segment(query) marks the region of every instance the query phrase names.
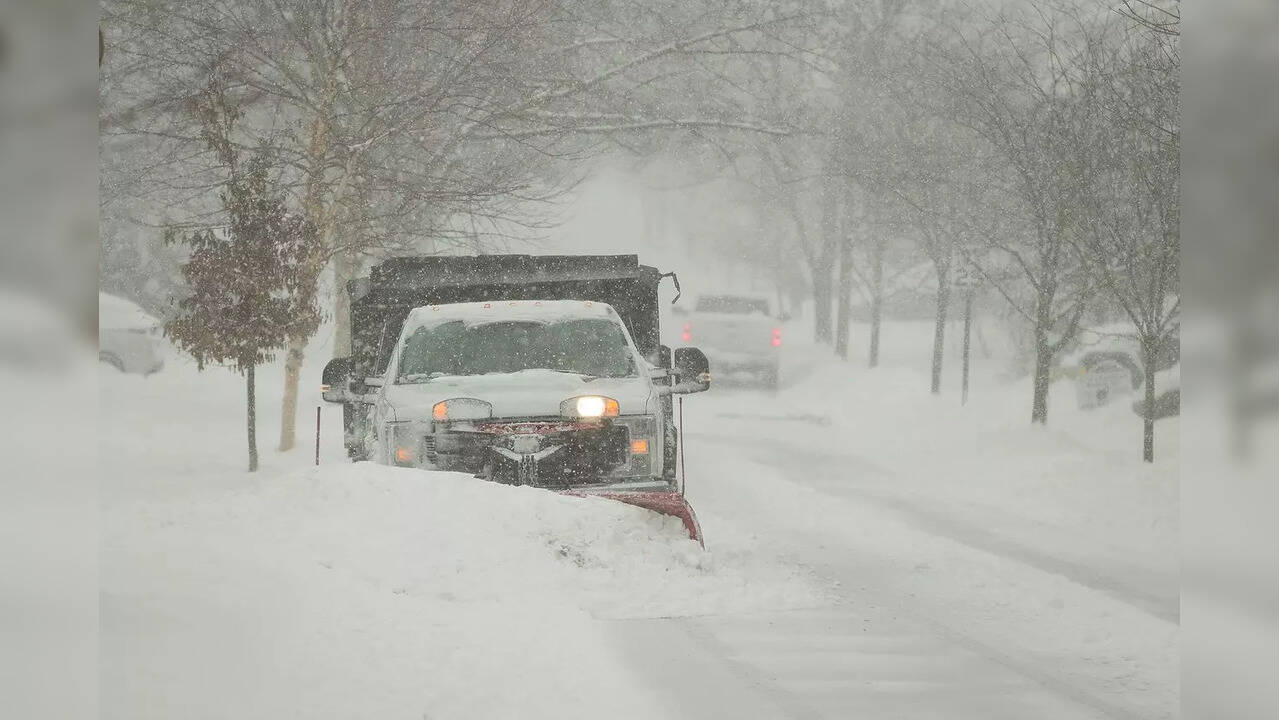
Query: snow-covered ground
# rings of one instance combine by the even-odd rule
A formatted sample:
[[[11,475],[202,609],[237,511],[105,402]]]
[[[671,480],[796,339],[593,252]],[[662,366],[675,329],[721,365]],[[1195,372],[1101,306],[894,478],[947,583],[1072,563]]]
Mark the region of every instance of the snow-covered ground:
[[[311,442],[323,346],[314,349],[304,376],[299,449],[277,454],[279,368],[259,372],[261,473],[244,473],[243,382],[222,369],[198,373],[178,356],[150,379],[100,371],[102,495],[102,712],[104,717],[344,717],[417,718],[577,717],[1158,718],[1175,716],[1178,696],[1177,420],[1160,421],[1156,465],[1140,463],[1140,423],[1126,406],[1077,411],[1069,386],[1055,387],[1049,428],[1030,428],[1027,386],[995,382],[995,362],[977,357],[971,401],[960,408],[955,361],[949,357],[944,396],[927,394],[928,326],[890,325],[883,366],[872,372],[788,340],[784,390],[777,395],[723,386],[685,400],[688,491],[708,539],[705,551],[684,537],[677,522],[620,504],[486,484],[467,477],[345,463],[336,406],[324,406],[320,466],[315,468]]]
[[[324,717],[342,718],[659,717],[651,690],[631,677],[607,637],[607,624],[622,619],[811,607],[828,601],[821,582],[797,569],[729,550],[709,554],[687,538],[680,521],[610,501],[487,484],[459,474],[430,473],[345,462],[340,444],[339,409],[328,406],[319,468],[307,443],[289,454],[273,453],[266,428],[277,428],[275,407],[263,401],[263,470],[254,476],[243,471],[242,380],[225,370],[197,372],[177,356],[165,372],[149,378],[101,372],[103,716],[127,718]],[[278,397],[278,368],[264,373],[262,396]],[[303,407],[314,408],[317,382],[307,382]]]
[[[864,709],[867,717],[1172,717],[1178,705],[1178,420],[1158,423],[1159,462],[1151,468],[1140,462],[1140,423],[1125,403],[1089,412],[1076,409],[1070,385],[1054,386],[1049,428],[1029,426],[1029,384],[999,385],[986,368],[976,371],[969,404],[960,407],[957,372],[947,371],[943,396],[929,396],[926,371],[932,327],[895,326],[881,367],[873,371],[832,361],[801,347],[790,355],[790,385],[777,397],[745,389],[705,402],[687,401],[689,492],[709,539],[749,518],[762,545],[794,554],[821,576],[840,580],[842,613],[811,621],[835,637],[861,626],[893,639],[838,645],[840,658],[873,657],[814,688],[831,651],[830,636],[815,648],[790,647],[789,670],[759,651],[755,669],[763,677],[788,677],[789,696],[774,716],[846,717]],[[894,661],[924,638],[931,644],[904,667],[882,662],[885,642]],[[939,667],[920,666],[950,652],[961,657]]]

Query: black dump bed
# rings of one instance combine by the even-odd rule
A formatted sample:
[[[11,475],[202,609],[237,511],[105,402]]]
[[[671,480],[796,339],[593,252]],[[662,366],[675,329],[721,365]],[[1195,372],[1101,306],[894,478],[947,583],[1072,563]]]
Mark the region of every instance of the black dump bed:
[[[351,281],[348,286],[351,302],[353,376],[371,376],[383,370],[409,310],[424,305],[507,300],[566,299],[605,302],[617,309],[642,354],[651,360],[657,359],[659,341],[658,286],[663,275],[655,268],[639,264],[637,255],[572,256],[486,255],[482,256],[420,256],[391,258],[372,268],[370,276]]]

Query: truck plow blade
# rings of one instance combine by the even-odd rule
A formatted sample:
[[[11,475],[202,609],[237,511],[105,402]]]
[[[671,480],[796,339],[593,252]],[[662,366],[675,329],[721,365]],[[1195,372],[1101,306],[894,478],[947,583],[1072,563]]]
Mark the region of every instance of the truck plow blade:
[[[696,541],[704,548],[704,542],[698,521],[692,508],[683,495],[675,492],[651,491],[605,491],[585,492],[573,490],[563,494],[581,497],[592,496],[604,497],[680,519],[688,533],[690,538]]]

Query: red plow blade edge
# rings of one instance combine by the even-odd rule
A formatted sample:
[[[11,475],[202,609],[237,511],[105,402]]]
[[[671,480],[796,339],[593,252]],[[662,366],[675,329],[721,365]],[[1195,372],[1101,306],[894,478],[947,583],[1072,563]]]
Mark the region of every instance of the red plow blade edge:
[[[674,492],[648,491],[603,491],[587,493],[576,491],[569,491],[564,494],[582,497],[591,496],[604,497],[659,513],[678,518],[681,520],[691,539],[695,540],[704,548],[704,542],[698,521],[692,507],[681,494]]]

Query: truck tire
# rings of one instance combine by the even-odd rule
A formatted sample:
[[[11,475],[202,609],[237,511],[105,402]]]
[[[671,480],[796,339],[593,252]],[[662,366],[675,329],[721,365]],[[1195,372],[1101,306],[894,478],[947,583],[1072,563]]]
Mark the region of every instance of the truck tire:
[[[368,461],[376,451],[376,437],[369,437],[366,423],[361,421],[360,413],[365,412],[365,408],[349,402],[343,402],[343,435],[348,457],[353,462]],[[371,444],[374,449],[371,453]]]

